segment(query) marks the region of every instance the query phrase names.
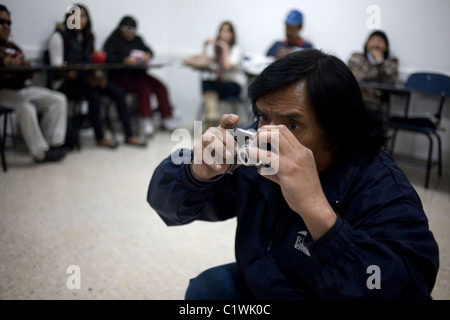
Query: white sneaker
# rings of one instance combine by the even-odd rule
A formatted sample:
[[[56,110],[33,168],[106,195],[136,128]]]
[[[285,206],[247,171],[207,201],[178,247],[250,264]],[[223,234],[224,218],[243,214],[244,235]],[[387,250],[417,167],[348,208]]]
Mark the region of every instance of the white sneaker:
[[[153,123],[151,118],[141,118],[140,120],[143,133],[147,136],[149,136],[153,135],[155,131]]]
[[[163,119],[162,125],[164,129],[168,130],[169,131],[173,131],[179,128],[179,122],[176,118],[172,117],[171,118],[167,118]]]

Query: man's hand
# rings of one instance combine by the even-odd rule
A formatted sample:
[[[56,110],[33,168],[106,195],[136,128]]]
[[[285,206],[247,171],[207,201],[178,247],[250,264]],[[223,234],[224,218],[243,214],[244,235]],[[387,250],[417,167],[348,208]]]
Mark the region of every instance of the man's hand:
[[[384,58],[384,52],[381,50],[377,48],[375,48],[369,51],[373,58],[378,62],[383,62]]]
[[[258,160],[262,160],[263,163],[277,163],[278,169],[274,175],[263,175],[268,179],[280,185],[284,197],[290,208],[303,218],[313,238],[316,239],[328,230],[335,222],[336,216],[323,192],[314,156],[311,150],[304,146],[299,141],[285,125],[267,125],[258,129],[257,134],[258,144],[262,141],[278,146],[278,150],[272,150],[269,152],[258,152]],[[273,139],[278,139],[277,143],[273,143]],[[258,169],[259,172],[263,169]]]
[[[194,161],[192,165],[192,169],[195,177],[205,180],[209,180],[220,174],[222,174],[226,172],[228,168],[234,164],[234,157],[236,153],[235,149],[236,145],[233,136],[226,129],[232,129],[234,124],[238,122],[239,118],[237,115],[231,114],[226,114],[222,116],[219,127],[211,127],[202,135],[201,139],[194,147]]]

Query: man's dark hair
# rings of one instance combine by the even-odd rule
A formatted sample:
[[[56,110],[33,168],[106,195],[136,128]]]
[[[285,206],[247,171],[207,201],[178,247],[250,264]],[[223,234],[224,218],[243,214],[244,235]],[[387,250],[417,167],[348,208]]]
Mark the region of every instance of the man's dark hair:
[[[306,49],[288,55],[276,61],[270,65],[249,85],[248,94],[252,102],[254,115],[257,116],[256,103],[259,98],[275,90],[282,88],[299,81],[305,81],[309,102],[317,117],[318,121],[332,141],[338,158],[351,158],[363,154],[373,156],[384,146],[386,139],[383,117],[381,113],[367,107],[363,99],[359,85],[349,68],[339,59],[315,49]]]
[[[6,6],[1,4],[0,5],[0,12],[7,12],[9,15],[10,13]]]

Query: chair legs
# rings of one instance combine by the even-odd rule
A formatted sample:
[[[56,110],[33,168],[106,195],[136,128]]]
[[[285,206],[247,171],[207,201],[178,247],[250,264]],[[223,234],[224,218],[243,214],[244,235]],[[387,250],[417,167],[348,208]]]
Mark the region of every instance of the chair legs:
[[[13,109],[6,108],[4,107],[0,107],[0,119],[2,115],[3,117],[4,115],[3,122],[3,132],[0,132],[0,155],[2,163],[2,167],[4,172],[7,172],[7,166],[6,159],[4,151],[5,150],[7,131],[8,117],[9,117],[11,129],[10,129],[12,134],[13,140],[13,147],[14,145],[14,138],[15,136],[14,131],[14,127],[12,119],[13,118],[8,116],[13,113]]]
[[[393,136],[392,134],[391,141],[390,152],[393,157],[394,151],[394,147],[395,143],[398,130],[396,129],[394,129]]]
[[[437,134],[434,135],[436,136],[438,143],[438,173],[441,178],[442,175],[442,144],[440,136]]]
[[[438,143],[438,174],[440,178],[442,175],[442,144],[440,136],[436,133],[431,134],[429,133],[424,133],[427,137],[429,141],[428,157],[427,158],[426,171],[425,182],[424,187],[427,189],[429,185],[430,174],[432,166],[433,144],[434,144],[433,139],[433,134],[436,138]],[[398,130],[399,129],[393,129],[393,133],[391,139],[390,152],[393,156],[394,147]]]
[[[4,153],[6,136],[7,130],[7,119],[8,113],[3,113],[4,117],[3,129],[3,133],[1,137],[0,138],[0,150],[2,165],[4,173],[5,172],[7,172],[7,167],[5,155]]]
[[[429,179],[430,175],[432,158],[433,148],[433,140],[430,134],[426,134],[429,140],[429,150],[427,164],[426,173],[425,184],[425,188],[427,189],[429,185]]]

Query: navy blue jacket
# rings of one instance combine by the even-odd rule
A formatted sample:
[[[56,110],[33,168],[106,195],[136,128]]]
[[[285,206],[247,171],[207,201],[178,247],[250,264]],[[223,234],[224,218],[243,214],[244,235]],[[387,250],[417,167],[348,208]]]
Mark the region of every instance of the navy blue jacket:
[[[189,164],[174,165],[170,157],[161,163],[154,173],[148,190],[148,201],[167,225],[181,225],[197,220],[217,221],[237,217],[235,252],[237,262],[243,271],[253,295],[259,299],[429,299],[436,277],[439,265],[438,246],[428,226],[428,222],[417,194],[402,171],[398,168],[388,153],[380,152],[375,158],[362,157],[353,162],[335,163],[319,175],[325,195],[338,216],[337,222],[330,230],[313,242],[301,217],[289,208],[278,185],[258,174],[255,168],[242,166],[215,182],[200,182],[193,177]],[[185,150],[185,164],[190,162],[192,153]]]

